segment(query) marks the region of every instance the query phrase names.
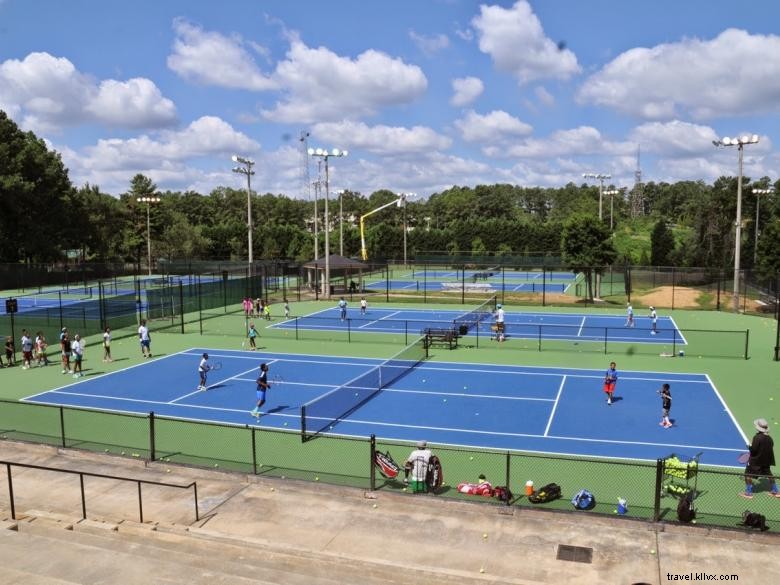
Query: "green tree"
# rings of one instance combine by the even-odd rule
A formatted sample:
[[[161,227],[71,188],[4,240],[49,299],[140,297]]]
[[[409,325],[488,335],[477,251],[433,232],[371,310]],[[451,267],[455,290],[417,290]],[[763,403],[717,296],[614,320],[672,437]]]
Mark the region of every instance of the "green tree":
[[[762,232],[758,242],[757,253],[757,269],[762,278],[768,279],[775,278],[780,272],[780,218],[776,218],[767,224]]]
[[[563,229],[561,244],[563,260],[567,267],[576,273],[583,272],[586,277],[588,298],[593,299],[592,277],[594,273],[600,274],[604,268],[615,260],[616,253],[612,244],[610,230],[599,219],[591,215],[575,215],[565,222]]]
[[[672,253],[674,252],[675,242],[673,233],[668,229],[665,221],[661,218],[655,225],[651,234],[651,264],[654,266],[669,266]]]

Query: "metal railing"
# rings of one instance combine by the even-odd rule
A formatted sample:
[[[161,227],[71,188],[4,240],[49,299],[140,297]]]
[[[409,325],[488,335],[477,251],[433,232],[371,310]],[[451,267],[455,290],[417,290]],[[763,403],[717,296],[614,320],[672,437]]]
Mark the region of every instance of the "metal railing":
[[[78,476],[81,500],[82,519],[87,519],[86,495],[84,477],[90,477],[137,483],[139,522],[144,523],[142,485],[150,485],[189,490],[191,487],[193,491],[195,518],[196,523],[199,519],[197,483],[193,481],[189,484],[183,485],[110,475],[90,472],[8,461],[0,461],[0,465],[5,465],[7,472],[7,476],[11,513],[11,519],[16,519],[15,501],[12,468],[16,467],[63,473]]]

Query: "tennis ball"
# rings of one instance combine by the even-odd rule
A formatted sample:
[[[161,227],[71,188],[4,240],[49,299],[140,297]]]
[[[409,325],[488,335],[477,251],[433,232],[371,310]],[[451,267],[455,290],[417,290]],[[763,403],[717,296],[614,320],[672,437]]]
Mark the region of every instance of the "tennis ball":
[[[166,469],[166,473],[170,473],[172,471],[170,469]]]
[[[617,509],[613,509],[613,513],[616,514],[618,513]]]
[[[655,555],[656,553],[655,549],[651,549],[650,552],[651,555]]]
[[[139,457],[139,454],[138,453],[132,453],[132,457],[137,457],[135,458]]]
[[[482,539],[486,539],[488,538],[488,534],[487,533],[483,533],[482,537],[484,538]]]
[[[105,449],[105,452],[108,453],[109,451],[109,449]],[[5,438],[4,436],[3,438]]]
[[[446,404],[447,400],[446,397],[445,399],[444,397],[443,402],[445,402]]]
[[[377,504],[373,504],[372,508],[373,506],[373,508],[377,508]]]
[[[285,426],[288,426],[288,423],[286,422],[284,422],[283,425],[283,426],[287,427]]]
[[[407,490],[407,488],[405,487],[401,489],[403,490],[401,491],[406,492]]]
[[[315,481],[319,481],[319,477],[317,476],[314,477]]]
[[[470,455],[469,460],[473,460],[473,456],[471,456]]]
[[[219,467],[219,465],[215,463],[214,466],[215,468]]]
[[[479,571],[481,573],[485,573],[485,571],[484,567],[481,567]]]
[[[772,401],[773,401],[773,397],[770,397],[769,400]]]
[[[426,379],[423,379],[422,382],[425,383],[426,381]]]
[[[121,454],[122,455],[124,456],[126,454],[125,451],[122,451]]]
[[[270,491],[274,492],[272,491],[275,491],[275,488],[273,487],[271,487],[270,490]]]
[[[693,523],[691,524],[695,524],[697,523],[695,519],[691,521]]]
[[[467,388],[467,386],[464,386],[463,389],[466,390]]]

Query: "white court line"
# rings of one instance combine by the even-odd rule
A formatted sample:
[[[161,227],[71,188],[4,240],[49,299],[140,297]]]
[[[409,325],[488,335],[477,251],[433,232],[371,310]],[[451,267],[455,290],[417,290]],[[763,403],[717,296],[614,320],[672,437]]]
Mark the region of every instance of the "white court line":
[[[235,379],[241,376],[257,369],[257,366],[248,370],[242,372],[236,375],[225,378],[213,384],[208,385],[206,389],[211,388],[228,381],[232,379]],[[172,400],[167,403],[170,404],[174,404],[181,400],[185,399],[193,395],[197,394],[201,392],[200,390],[196,390]],[[275,360],[272,360],[267,363],[274,363]]]
[[[745,449],[739,449],[698,445],[629,441],[623,441],[603,439],[596,439],[550,435],[546,437],[539,434],[517,433],[468,429],[392,423],[351,419],[338,419],[338,424],[361,424],[391,427],[398,427],[424,430],[452,432],[472,434],[501,436],[552,439],[567,441],[581,441],[612,444],[678,448],[706,450],[741,453]],[[311,416],[306,418],[314,420],[325,420],[332,421],[332,418]]]
[[[577,335],[577,337],[580,337],[582,333],[585,323],[587,317],[585,315],[582,319]]]
[[[193,349],[192,348],[184,350],[149,360],[145,359],[143,362],[100,375],[100,377],[110,376],[124,372],[137,367],[145,365],[152,362],[156,362],[179,355],[193,355],[191,354],[186,354]],[[49,392],[55,392],[59,390],[73,386],[81,382],[86,382],[95,378],[89,374],[86,379],[82,379],[78,382],[70,383],[59,387],[34,394],[19,400],[23,402],[45,394]]]
[[[555,412],[559,403],[560,397],[564,387],[566,380],[567,376],[565,374],[561,381],[555,400],[552,410],[549,417],[547,425],[544,432],[544,436],[547,437],[549,432],[550,427],[552,423]]]
[[[668,317],[674,327],[675,331],[675,334],[679,334],[682,340],[685,345],[688,345],[687,341],[683,335],[682,332],[675,322],[673,317],[670,316]]]
[[[728,415],[737,429],[744,441],[746,445],[750,444],[750,441],[741,428],[733,414],[710,378],[709,374],[705,374],[710,384],[718,399],[723,406],[725,411]]]

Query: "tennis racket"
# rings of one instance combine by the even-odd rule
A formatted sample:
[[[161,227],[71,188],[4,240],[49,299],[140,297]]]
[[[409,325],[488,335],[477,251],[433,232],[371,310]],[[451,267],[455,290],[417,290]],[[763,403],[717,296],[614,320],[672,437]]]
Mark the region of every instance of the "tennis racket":
[[[222,362],[216,362],[212,364],[210,370],[213,371],[217,371],[221,370],[222,366]]]
[[[737,458],[737,461],[742,464],[747,464],[749,460],[750,456],[750,452],[743,452],[745,453],[741,453]]]

